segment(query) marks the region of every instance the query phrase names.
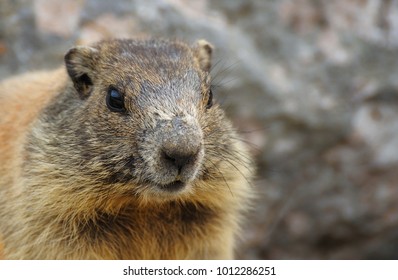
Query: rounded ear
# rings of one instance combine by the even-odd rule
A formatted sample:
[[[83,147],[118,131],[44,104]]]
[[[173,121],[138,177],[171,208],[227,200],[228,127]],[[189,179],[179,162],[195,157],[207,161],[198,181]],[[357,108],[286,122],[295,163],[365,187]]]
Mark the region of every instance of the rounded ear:
[[[210,71],[211,65],[211,59],[213,51],[213,47],[210,43],[205,40],[201,39],[196,42],[195,47],[195,54],[198,60],[201,69],[206,72]]]
[[[93,84],[93,80],[92,80],[96,62],[96,59],[98,55],[98,50],[94,48],[86,46],[78,46],[69,50],[66,54],[64,58],[65,63],[67,71],[73,83],[81,98],[86,98],[90,93]]]

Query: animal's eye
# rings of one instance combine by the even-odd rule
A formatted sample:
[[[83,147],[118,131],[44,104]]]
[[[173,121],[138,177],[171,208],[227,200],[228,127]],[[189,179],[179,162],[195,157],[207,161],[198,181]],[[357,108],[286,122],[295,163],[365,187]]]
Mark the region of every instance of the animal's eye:
[[[124,96],[117,90],[114,88],[110,88],[107,93],[106,100],[107,107],[112,111],[115,112],[125,112],[124,100]]]
[[[208,95],[208,100],[206,105],[206,109],[208,109],[212,107],[213,103],[213,94],[211,89],[210,88]]]

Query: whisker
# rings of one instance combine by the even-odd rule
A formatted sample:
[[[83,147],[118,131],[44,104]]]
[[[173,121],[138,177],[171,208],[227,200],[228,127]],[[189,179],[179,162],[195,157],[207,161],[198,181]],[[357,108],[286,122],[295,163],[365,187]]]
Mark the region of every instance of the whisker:
[[[234,196],[230,187],[226,179],[223,174],[219,169],[210,159],[206,159],[206,161],[207,161],[211,164],[212,164],[215,169],[217,170],[219,175],[221,175],[222,178],[228,188],[230,193],[233,198]]]
[[[252,142],[251,142],[245,138],[240,137],[239,134],[240,133],[233,133],[233,135],[229,135],[229,139],[233,139],[244,143],[248,145],[252,148],[259,152],[263,151],[262,150],[259,146]],[[208,134],[207,133],[206,137],[210,137],[214,135],[215,134],[230,134],[231,131],[226,129],[227,130],[214,130]],[[233,132],[235,131],[233,130],[232,130]]]
[[[250,168],[248,168],[249,164],[254,164],[253,160],[239,151],[233,151],[238,154],[236,156],[234,153],[227,149],[222,147],[217,148],[231,157],[230,159],[233,159],[235,163],[242,164],[248,170],[250,170]],[[237,156],[239,155],[240,157]],[[218,155],[217,153],[216,155]]]
[[[225,67],[225,63],[221,65],[220,63],[224,61],[220,60],[214,65],[211,70],[212,77],[212,81],[210,82],[214,83],[215,80],[221,75],[226,73],[235,67],[241,61],[237,61],[235,62],[230,64],[229,66]],[[219,64],[222,70],[216,71],[218,70],[216,66],[219,66]],[[212,72],[217,71],[213,76]]]
[[[231,165],[244,177],[247,182],[247,183],[251,184],[247,177],[243,173],[235,164],[238,164],[245,168],[249,171],[251,171],[251,168],[249,168],[249,164],[252,162],[246,162],[242,159],[237,156],[230,151],[222,147],[218,147],[218,149],[222,151],[225,154],[214,152],[208,152],[208,154],[226,161],[227,162]]]

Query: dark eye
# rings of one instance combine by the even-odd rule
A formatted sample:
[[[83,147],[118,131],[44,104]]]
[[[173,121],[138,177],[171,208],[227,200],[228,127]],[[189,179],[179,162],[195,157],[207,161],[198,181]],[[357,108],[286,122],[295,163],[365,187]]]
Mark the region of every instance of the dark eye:
[[[208,95],[208,100],[206,105],[206,109],[208,109],[212,107],[213,103],[213,94],[211,89],[210,88]]]
[[[113,88],[110,88],[108,91],[106,98],[107,107],[112,111],[115,112],[124,112],[125,110],[124,102],[124,98],[122,94],[117,90]]]

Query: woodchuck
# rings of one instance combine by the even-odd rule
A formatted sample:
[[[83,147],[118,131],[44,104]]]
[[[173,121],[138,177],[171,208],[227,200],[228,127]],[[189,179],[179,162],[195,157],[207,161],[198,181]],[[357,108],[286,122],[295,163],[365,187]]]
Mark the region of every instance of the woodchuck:
[[[3,240],[3,256],[8,259],[231,259],[243,214],[247,208],[251,191],[249,184],[251,173],[249,154],[219,105],[214,102],[210,75],[212,46],[202,39],[191,45],[182,42],[153,39],[143,40],[111,39],[88,46],[78,46],[69,50],[65,56],[65,66],[53,71],[28,73],[5,80],[0,85],[0,236]]]

